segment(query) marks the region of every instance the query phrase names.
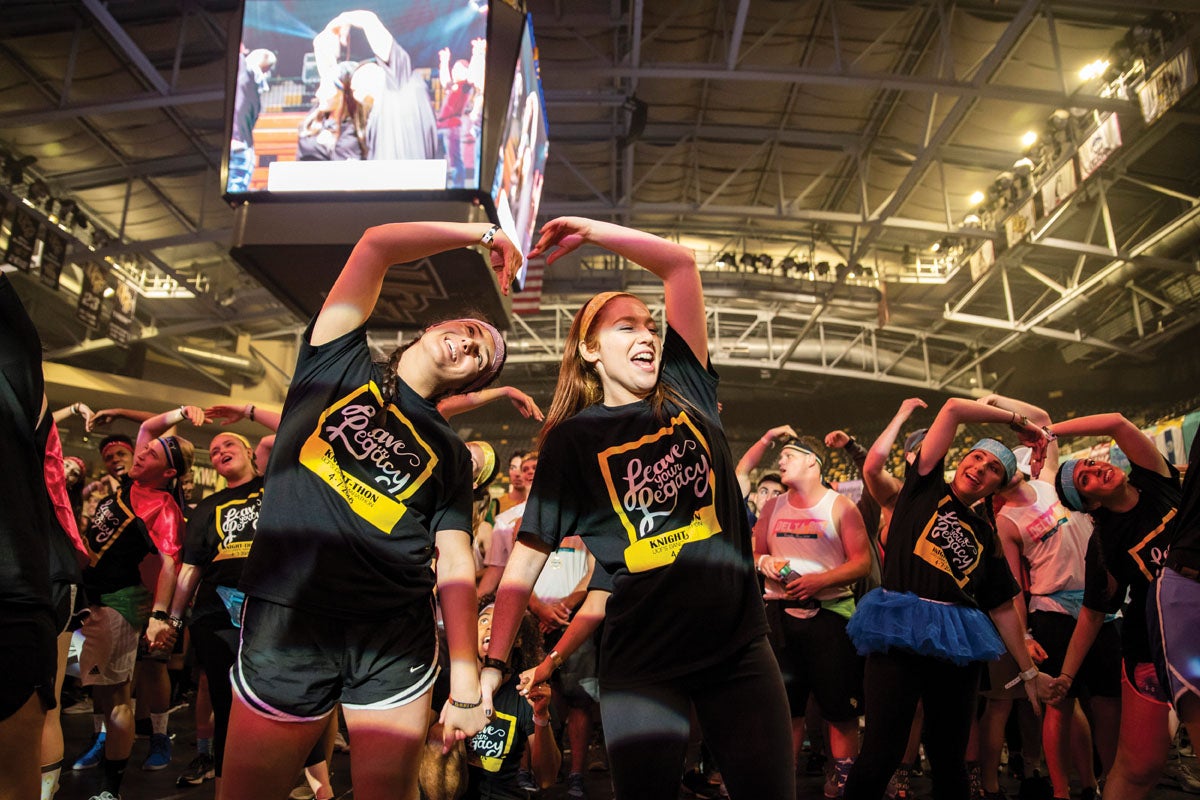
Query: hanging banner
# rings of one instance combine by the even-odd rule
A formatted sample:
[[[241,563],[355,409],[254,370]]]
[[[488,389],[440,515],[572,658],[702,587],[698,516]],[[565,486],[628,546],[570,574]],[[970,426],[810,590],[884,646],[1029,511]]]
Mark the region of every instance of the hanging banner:
[[[103,296],[108,284],[107,279],[107,269],[98,262],[89,261],[82,264],[83,278],[81,285],[81,292],[76,314],[77,319],[85,325],[91,328],[98,328]]]
[[[1035,212],[1033,199],[1032,198],[1005,221],[1006,240],[1009,247],[1024,238],[1035,229]]]
[[[996,259],[994,242],[990,239],[984,241],[980,247],[971,255],[968,263],[972,282],[976,282],[991,269]]]
[[[1107,160],[1110,154],[1120,147],[1122,143],[1117,113],[1112,113],[1102,121],[1098,128],[1092,133],[1078,150],[1080,180],[1084,181]]]
[[[29,271],[32,265],[32,258],[39,234],[41,223],[37,216],[26,205],[22,204],[17,207],[8,244],[5,261],[23,271]]]
[[[1197,72],[1190,50],[1185,48],[1182,52],[1158,68],[1148,80],[1137,90],[1138,98],[1144,120],[1148,124],[1157,120],[1170,108],[1197,82]]]
[[[1043,211],[1043,215],[1048,215],[1064,200],[1075,191],[1077,185],[1074,159],[1072,158],[1053,173],[1040,189]]]
[[[66,261],[66,256],[68,245],[68,239],[58,231],[53,228],[47,229],[40,259],[41,274],[43,283],[49,287],[57,289],[63,267]]]
[[[116,344],[120,346],[126,346],[133,337],[136,323],[134,318],[137,296],[131,285],[124,281],[118,280],[116,285],[114,306],[109,320],[108,336]]]

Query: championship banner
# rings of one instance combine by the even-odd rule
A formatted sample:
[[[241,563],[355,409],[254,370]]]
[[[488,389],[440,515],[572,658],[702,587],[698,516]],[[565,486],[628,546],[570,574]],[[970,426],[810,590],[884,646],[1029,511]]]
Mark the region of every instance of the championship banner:
[[[978,249],[970,257],[968,262],[972,283],[976,282],[991,269],[996,259],[994,242],[990,239],[984,241]]]
[[[136,324],[134,314],[136,307],[137,295],[130,284],[122,280],[118,280],[115,291],[115,303],[109,320],[108,337],[119,346],[127,346],[134,335],[134,328]]]
[[[40,221],[33,211],[23,204],[17,206],[5,258],[7,263],[18,268],[23,271],[31,270],[33,255],[39,235]]]
[[[1106,161],[1110,154],[1121,146],[1122,142],[1117,113],[1112,113],[1102,121],[1099,126],[1080,147],[1077,152],[1079,163],[1080,181],[1086,180]]]
[[[81,285],[81,292],[76,314],[77,319],[90,328],[98,328],[103,296],[108,284],[107,277],[107,270],[99,263],[92,261],[82,263],[83,278]]]
[[[1197,81],[1197,72],[1190,49],[1185,48],[1182,52],[1158,68],[1148,80],[1137,90],[1138,98],[1144,120],[1148,124],[1153,123],[1178,101]]]
[[[44,242],[40,260],[41,274],[43,283],[52,288],[57,289],[63,267],[66,261],[66,254],[68,246],[68,239],[58,231],[53,228],[48,228]]]

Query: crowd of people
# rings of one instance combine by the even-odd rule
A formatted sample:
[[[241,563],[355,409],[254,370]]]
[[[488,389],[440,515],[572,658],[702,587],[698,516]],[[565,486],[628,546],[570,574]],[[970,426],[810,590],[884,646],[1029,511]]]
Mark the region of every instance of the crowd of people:
[[[0,483],[0,667],[0,798],[53,798],[61,769],[95,770],[95,800],[120,800],[141,716],[150,738],[145,771],[171,764],[169,659],[187,646],[198,668],[197,751],[179,784],[214,782],[220,800],[286,798],[301,775],[316,799],[332,798],[329,757],[344,718],[355,797],[526,798],[564,778],[566,797],[583,798],[590,751],[600,742],[615,798],[794,798],[803,743],[824,742],[826,798],[907,798],[921,750],[928,760],[934,798],[995,800],[1006,724],[1014,714],[1028,722],[1020,754],[1031,776],[1043,758],[1053,798],[1144,798],[1156,787],[1178,724],[1200,725],[1200,584],[1200,441],[1191,448],[1192,469],[1171,463],[1119,412],[1059,420],[1018,397],[954,398],[931,410],[920,397],[906,400],[868,448],[840,429],[816,438],[781,420],[736,459],[722,428],[700,273],[689,249],[647,233],[577,217],[548,221],[531,253],[554,260],[584,245],[603,248],[649,271],[664,284],[666,332],[635,294],[604,292],[575,314],[547,412],[519,388],[494,385],[505,363],[506,343],[492,322],[472,316],[435,322],[377,364],[365,336],[387,268],[455,248],[481,246],[505,288],[523,256],[497,225],[435,222],[384,225],[365,232],[305,332],[282,413],[243,403],[166,410],[46,408],[38,334],[7,278],[0,275],[0,451],[10,479]],[[502,398],[544,425],[536,446],[501,462],[489,442],[463,442],[447,419]],[[77,758],[65,754],[57,710],[70,639],[80,630],[79,674],[94,703],[94,738]],[[83,459],[63,456],[55,424],[76,415],[93,431],[121,418],[138,423],[136,440],[114,433],[100,441],[95,481]],[[265,429],[259,443],[221,427],[206,446],[221,489],[198,498],[190,481],[198,426],[247,420]],[[1111,439],[1133,466],[1060,457],[1059,441],[1086,435]],[[829,485],[830,451],[859,466],[864,488],[856,503]],[[951,459],[956,435],[966,424],[991,430]],[[508,489],[490,486],[507,465]]]

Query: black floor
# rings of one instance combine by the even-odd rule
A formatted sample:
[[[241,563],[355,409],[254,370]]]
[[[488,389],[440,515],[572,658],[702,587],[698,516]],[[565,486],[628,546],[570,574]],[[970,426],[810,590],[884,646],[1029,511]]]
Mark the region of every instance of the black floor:
[[[144,739],[136,742],[123,787],[122,800],[211,800],[214,795],[213,783],[209,782],[199,787],[177,788],[176,779],[195,755],[194,725],[190,707],[171,714],[171,729],[176,733],[171,766],[164,770],[155,772],[143,772],[139,767],[148,746]],[[96,792],[99,776],[96,769],[74,772],[68,768],[63,771],[58,800],[87,800]],[[87,714],[63,715],[66,757],[68,764],[87,746],[92,730],[91,716]],[[340,798],[354,798],[350,788],[349,755],[340,753],[333,756],[333,785]],[[587,772],[586,788],[588,800],[609,800],[612,796],[607,771],[596,770]],[[801,777],[796,800],[817,800],[823,797],[823,780],[818,777]],[[1182,800],[1198,796],[1163,787],[1151,794],[1152,800]],[[565,787],[562,783],[538,794],[538,800],[566,800]],[[917,778],[913,784],[917,798],[929,798],[929,787],[927,779]],[[1017,783],[1006,777],[1002,786],[1012,797],[1016,797]],[[1200,775],[1200,767],[1192,757],[1189,765],[1196,775]],[[679,798],[691,798],[691,794],[681,790]]]

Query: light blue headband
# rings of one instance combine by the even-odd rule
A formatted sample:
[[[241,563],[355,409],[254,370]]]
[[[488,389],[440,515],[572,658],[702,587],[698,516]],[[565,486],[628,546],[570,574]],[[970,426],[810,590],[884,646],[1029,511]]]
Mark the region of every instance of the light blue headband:
[[[975,443],[971,451],[980,450],[995,456],[1001,463],[1005,471],[1005,484],[1011,481],[1017,470],[1017,459],[1010,449],[995,439],[985,438]]]
[[[1057,475],[1057,480],[1059,493],[1066,506],[1072,511],[1081,512],[1086,508],[1085,503],[1074,482],[1074,473],[1080,461],[1079,459],[1070,459],[1062,463]]]

